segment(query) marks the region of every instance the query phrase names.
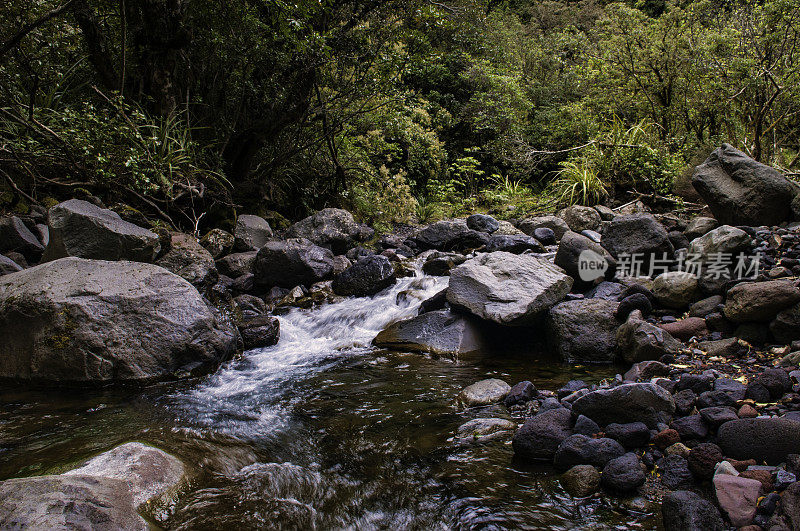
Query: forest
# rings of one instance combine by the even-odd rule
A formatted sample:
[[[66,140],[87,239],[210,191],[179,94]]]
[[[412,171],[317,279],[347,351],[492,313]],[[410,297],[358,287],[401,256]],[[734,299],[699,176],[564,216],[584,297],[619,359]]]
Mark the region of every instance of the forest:
[[[326,206],[342,207],[379,228],[396,223],[429,221],[480,210],[511,219],[561,206],[630,199],[644,193],[669,198],[678,206],[693,199],[687,176],[722,141],[792,176],[800,163],[800,7],[797,0],[570,1],[346,0],[248,0],[237,2],[169,0],[34,0],[5,3],[0,46],[0,209],[24,214],[34,202],[48,208],[66,197],[98,198],[116,210],[141,214],[175,229],[200,231],[233,221],[238,211],[259,214],[278,227]]]

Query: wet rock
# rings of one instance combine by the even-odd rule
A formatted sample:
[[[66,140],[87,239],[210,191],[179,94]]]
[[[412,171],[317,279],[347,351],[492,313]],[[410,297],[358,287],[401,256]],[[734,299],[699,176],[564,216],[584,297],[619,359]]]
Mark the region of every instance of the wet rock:
[[[304,238],[319,246],[331,250],[335,255],[345,254],[347,250],[368,239],[374,234],[373,230],[366,226],[356,222],[351,214],[345,210],[333,208],[326,208],[292,225],[287,231],[287,238]]]
[[[645,295],[641,293],[634,293],[625,297],[621,300],[615,317],[619,320],[626,320],[632,311],[637,310],[641,313],[641,316],[648,316],[652,311],[652,304],[649,298]]]
[[[28,228],[18,217],[14,216],[0,218],[0,253],[17,252],[21,253],[26,259],[32,262],[38,262],[42,255],[44,248],[42,243]]]
[[[576,497],[586,497],[591,495],[597,491],[600,485],[600,474],[594,466],[590,465],[576,465],[565,472],[560,479],[561,484],[568,493]]]
[[[63,473],[67,476],[109,478],[123,481],[132,495],[133,505],[137,507],[145,503],[160,499],[164,505],[170,501],[165,499],[186,482],[186,473],[182,462],[172,455],[152,446],[136,442],[130,442],[116,447],[90,459],[80,467]]]
[[[459,356],[485,349],[487,345],[479,323],[474,319],[467,316],[452,313],[448,310],[440,310],[427,312],[410,319],[393,323],[377,335],[373,342],[376,346],[400,351],[425,352],[447,356]]]
[[[596,230],[600,225],[601,217],[598,211],[591,207],[577,205],[573,205],[563,209],[556,214],[564,220],[572,231],[579,233],[584,230]]]
[[[422,268],[426,274],[437,276],[445,276],[449,275],[450,270],[466,261],[466,257],[456,253],[451,253],[433,252],[426,260]]]
[[[265,314],[267,310],[264,300],[256,296],[245,294],[236,296],[234,300],[243,317],[252,317]]]
[[[256,284],[269,287],[276,286],[290,288],[299,285],[310,285],[326,279],[333,273],[333,253],[329,250],[315,245],[309,240],[298,238],[293,238],[283,241],[269,241],[258,252],[253,268]]]
[[[687,460],[683,457],[679,455],[668,455],[659,462],[659,468],[662,485],[671,490],[688,489],[694,487],[694,478],[689,469]]]
[[[629,493],[634,491],[644,484],[645,480],[645,475],[642,469],[641,463],[637,455],[629,452],[620,457],[610,460],[603,469],[601,480],[601,484],[606,488],[612,491],[622,493]]]
[[[716,507],[711,503],[692,492],[683,490],[665,494],[662,501],[662,521],[665,531],[724,531],[726,527]]]
[[[624,447],[628,449],[643,447],[649,443],[650,439],[650,430],[644,423],[638,422],[622,424],[612,423],[607,426],[604,431],[607,437],[611,438],[617,441]]]
[[[478,256],[453,269],[451,273],[447,296],[449,303],[455,307],[462,308],[477,316],[502,324],[514,326],[522,326],[534,323],[541,314],[566,296],[572,285],[572,279],[560,271],[544,259],[531,255],[515,255],[503,252],[496,252]]]
[[[572,416],[569,410],[565,408],[558,408],[542,412],[535,416],[527,419],[523,425],[515,434],[512,443],[515,456],[528,460],[543,459],[547,460],[552,459],[561,443],[571,435]]]
[[[174,232],[170,238],[171,242],[169,251],[157,260],[156,264],[181,277],[196,286],[208,286],[214,284],[218,278],[218,274],[214,260],[210,253],[191,235]]]
[[[499,222],[491,216],[483,214],[473,214],[467,218],[466,222],[467,228],[481,232],[491,234],[495,232],[499,229]]]
[[[666,272],[659,275],[654,279],[652,291],[657,301],[664,307],[675,309],[681,309],[686,307],[694,298],[698,285],[697,277],[695,275],[679,271]]]
[[[272,238],[273,232],[267,221],[258,216],[244,214],[238,216],[234,230],[234,247],[237,252],[257,251]]]
[[[511,387],[505,382],[495,378],[482,380],[464,388],[458,395],[458,402],[466,407],[472,407],[488,405],[498,403],[503,401],[510,391]]]
[[[69,256],[102,260],[128,260],[142,262],[151,262],[161,248],[158,235],[141,227],[125,221],[116,213],[96,206],[85,201],[73,199],[57,205],[50,209],[48,216],[50,240],[42,258],[43,262]]]
[[[29,381],[33,380],[67,383],[94,383],[165,378],[186,363],[196,362],[207,370],[213,370],[235,351],[236,331],[216,318],[194,287],[183,279],[157,266],[143,263],[98,261],[71,257],[44,264],[0,279],[0,336],[7,338],[0,345],[0,377]]]
[[[268,347],[277,343],[280,337],[279,322],[277,318],[266,315],[260,315],[243,319],[239,326],[239,330],[242,338],[245,350]]]
[[[688,458],[689,467],[692,473],[697,477],[704,480],[711,479],[714,475],[716,464],[722,461],[724,457],[720,447],[712,443],[701,443],[691,449]]]
[[[685,417],[674,419],[670,425],[671,428],[677,431],[683,441],[692,440],[703,440],[708,434],[708,428],[700,415],[690,415]]]
[[[410,240],[421,250],[434,249],[442,251],[457,251],[462,252],[481,247],[489,241],[489,236],[485,233],[470,229],[463,220],[444,220],[432,224],[416,233]]]
[[[617,216],[610,223],[603,235],[602,245],[614,256],[618,258],[621,254],[626,253],[630,255],[637,254],[642,254],[648,264],[650,257],[661,258],[665,252],[668,258],[673,256],[674,249],[665,229],[653,216],[646,214],[634,214],[623,216]]]
[[[15,262],[9,258],[3,255],[0,255],[0,276],[16,272],[21,271],[23,268]]]
[[[623,360],[629,363],[659,359],[665,355],[676,355],[683,345],[663,329],[649,323],[643,319],[639,310],[634,310],[623,325],[616,330],[616,339],[619,351]]]
[[[752,244],[752,238],[744,231],[738,228],[728,225],[724,225],[710,231],[702,236],[692,240],[688,249],[688,254],[694,254],[699,255],[702,260],[707,261],[711,255],[719,253],[735,255],[748,249]]]
[[[549,215],[547,216],[543,216],[528,218],[519,223],[518,228],[528,235],[536,237],[535,236],[534,230],[541,228],[546,228],[553,231],[557,240],[560,240],[563,235],[570,229],[567,223],[562,219],[555,216]],[[545,242],[540,239],[544,244]]]
[[[497,439],[510,438],[518,427],[515,422],[506,419],[496,418],[477,418],[469,421],[458,428],[456,436],[456,441],[460,443],[477,444],[483,444]]]
[[[738,323],[757,321],[768,321],[772,319],[781,311],[800,302],[800,288],[796,287],[791,281],[781,280],[771,280],[773,281],[740,283],[728,291],[724,311],[726,317],[733,322]]]
[[[671,395],[658,385],[650,383],[623,384],[613,388],[594,391],[578,399],[573,405],[573,411],[577,414],[583,414],[603,426],[613,422],[643,422],[650,428],[655,428],[656,424],[672,414],[675,410],[675,403]]]
[[[737,527],[741,527],[751,524],[755,515],[762,483],[752,479],[728,475],[716,475],[713,480],[717,502],[732,524]]]
[[[753,458],[759,461],[763,460],[770,464],[777,464],[784,461],[789,454],[796,453],[800,445],[800,422],[781,418],[754,418],[731,421],[721,425],[718,431],[718,441],[725,454],[736,459],[746,459]]]
[[[690,241],[704,235],[719,226],[719,223],[715,218],[699,216],[690,221],[684,233],[684,234]]]
[[[564,439],[556,450],[554,458],[554,466],[560,470],[566,470],[576,465],[587,464],[602,468],[611,460],[625,454],[624,448],[615,440],[608,438],[592,438],[582,435],[573,435]]]
[[[235,243],[235,239],[233,235],[221,229],[215,228],[206,233],[200,240],[200,245],[208,251],[215,260],[231,252]]]
[[[529,381],[522,381],[511,387],[511,389],[506,397],[504,402],[507,408],[518,404],[522,404],[529,401],[537,395],[537,391],[533,383]]]
[[[503,251],[515,254],[520,254],[527,251],[538,253],[544,252],[545,250],[541,243],[533,237],[525,235],[492,235],[486,245],[485,252],[492,252]]]
[[[587,251],[591,251],[597,258],[597,260],[605,259],[606,267],[604,275],[607,279],[613,277],[616,266],[616,260],[602,247],[585,236],[569,231],[563,235],[559,243],[558,249],[554,260],[554,264],[563,269],[574,279],[579,283],[583,283],[579,269],[580,260],[581,254]]]
[[[394,270],[390,261],[386,257],[379,255],[372,255],[360,259],[348,269],[342,273],[334,277],[332,285],[333,290],[337,295],[362,297],[373,295],[392,285],[396,282]]]
[[[547,341],[565,362],[572,363],[613,363],[617,354],[617,323],[614,318],[617,307],[617,302],[600,299],[584,299],[559,303],[551,308],[547,317]]]
[[[716,149],[702,165],[696,167],[692,179],[693,186],[709,206],[714,215],[721,223],[752,226],[765,225],[776,225],[790,219],[792,214],[791,204],[793,199],[797,194],[797,189],[778,171],[754,160],[728,144],[723,144],[720,148]]]
[[[51,475],[7,480],[0,483],[0,528],[7,529],[121,529],[136,531],[146,531],[149,527],[145,520],[137,513],[128,484],[122,480],[92,476]]]

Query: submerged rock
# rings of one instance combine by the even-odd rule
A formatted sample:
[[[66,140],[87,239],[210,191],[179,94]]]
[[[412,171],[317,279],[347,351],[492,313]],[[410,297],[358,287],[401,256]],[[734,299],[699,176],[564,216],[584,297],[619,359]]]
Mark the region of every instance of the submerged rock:
[[[590,465],[575,465],[564,473],[560,479],[561,484],[568,493],[576,497],[587,497],[597,491],[600,485],[600,474],[594,466]]]
[[[458,428],[456,436],[456,441],[463,444],[481,444],[503,438],[508,438],[512,436],[517,427],[516,423],[507,419],[495,418],[477,418],[469,421]]]
[[[482,380],[464,388],[458,395],[458,402],[464,406],[471,407],[489,405],[502,402],[511,389],[510,385],[503,381],[495,378]]]
[[[506,325],[521,326],[532,324],[546,310],[564,298],[571,288],[573,280],[544,259],[530,255],[516,255],[504,252],[496,252],[477,256],[452,270],[447,295],[448,302],[455,307],[463,308],[482,318]]]
[[[183,279],[158,266],[140,263],[96,261],[72,257],[58,260],[0,278],[0,336],[7,338],[0,343],[0,377],[29,381],[34,380],[69,383],[97,383],[128,380],[149,380],[167,377],[186,364],[198,364],[206,370],[213,370],[236,349],[236,331],[217,320],[194,287]]]

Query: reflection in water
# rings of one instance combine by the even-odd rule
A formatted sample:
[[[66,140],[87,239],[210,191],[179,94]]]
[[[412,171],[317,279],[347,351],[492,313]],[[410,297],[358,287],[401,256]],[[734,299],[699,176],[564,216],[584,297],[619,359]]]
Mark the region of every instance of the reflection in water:
[[[456,361],[416,355],[372,350],[370,340],[388,323],[415,315],[420,302],[446,286],[447,278],[420,277],[401,279],[397,285],[372,298],[349,299],[313,310],[293,310],[281,318],[281,341],[276,346],[248,353],[210,377],[189,382],[169,383],[138,390],[70,392],[0,392],[0,479],[61,471],[92,454],[133,439],[155,444],[182,458],[196,474],[192,489],[183,496],[168,527],[177,529],[264,528],[326,529],[331,528],[500,529],[655,528],[653,519],[631,516],[598,500],[577,501],[564,494],[551,467],[529,468],[513,463],[510,444],[502,441],[475,447],[455,446],[450,439],[459,425],[475,417],[509,416],[502,406],[464,411],[457,409],[453,400],[461,388],[482,378],[499,377],[511,383],[528,378],[541,388],[555,388],[572,378],[595,380],[613,375],[613,369],[568,368],[526,348]]]

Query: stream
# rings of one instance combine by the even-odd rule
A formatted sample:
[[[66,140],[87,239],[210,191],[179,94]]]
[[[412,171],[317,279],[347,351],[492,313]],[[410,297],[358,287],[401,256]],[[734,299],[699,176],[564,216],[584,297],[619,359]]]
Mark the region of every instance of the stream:
[[[211,376],[135,389],[40,391],[17,388],[0,390],[0,479],[63,472],[92,455],[132,440],[153,444],[181,458],[192,472],[192,484],[176,502],[169,529],[221,529],[228,525],[244,529],[575,529],[656,529],[656,516],[629,511],[612,499],[577,500],[564,493],[551,466],[527,466],[514,462],[510,441],[497,441],[481,446],[459,446],[451,440],[458,426],[471,419],[490,416],[511,417],[502,405],[467,411],[455,407],[455,397],[464,386],[492,376],[512,383],[529,379],[539,388],[556,389],[574,377],[593,382],[612,377],[618,368],[566,367],[547,353],[525,348],[504,348],[458,360],[379,350],[369,346],[373,337],[389,323],[416,315],[420,303],[446,286],[447,278],[417,274],[371,298],[350,298],[311,310],[293,309],[280,317],[281,339],[276,346],[247,352]]]

